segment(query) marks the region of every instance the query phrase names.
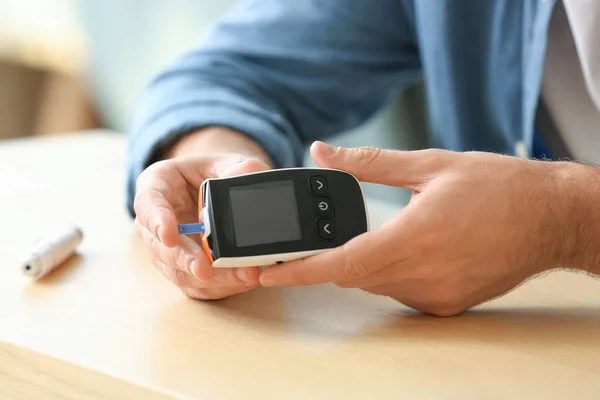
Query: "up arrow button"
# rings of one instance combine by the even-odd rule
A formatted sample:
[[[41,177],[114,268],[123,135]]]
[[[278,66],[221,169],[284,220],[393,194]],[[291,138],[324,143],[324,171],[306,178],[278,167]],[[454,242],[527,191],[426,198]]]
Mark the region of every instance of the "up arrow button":
[[[310,187],[313,194],[318,195],[323,195],[328,193],[329,192],[328,188],[327,179],[323,176],[314,176],[310,178]]]

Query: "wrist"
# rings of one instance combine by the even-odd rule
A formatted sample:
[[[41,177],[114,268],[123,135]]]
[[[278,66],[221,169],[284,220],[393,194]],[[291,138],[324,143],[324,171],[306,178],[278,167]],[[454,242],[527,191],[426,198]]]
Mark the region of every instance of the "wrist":
[[[551,164],[553,185],[553,192],[548,200],[548,204],[555,204],[553,212],[557,215],[560,226],[556,227],[554,236],[555,246],[554,268],[565,268],[593,273],[600,273],[600,242],[598,233],[600,229],[600,169],[572,162],[558,162]]]
[[[264,149],[257,143],[243,134],[239,132],[223,127],[207,127],[193,131],[179,139],[163,152],[160,156],[161,159],[193,155],[224,153],[231,153],[240,154],[249,158],[257,158],[273,168],[274,162]]]

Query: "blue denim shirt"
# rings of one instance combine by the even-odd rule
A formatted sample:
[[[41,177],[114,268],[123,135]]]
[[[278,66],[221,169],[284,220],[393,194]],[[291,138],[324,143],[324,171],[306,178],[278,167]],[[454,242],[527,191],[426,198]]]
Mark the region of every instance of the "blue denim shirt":
[[[546,31],[554,4],[552,0],[244,0],[215,25],[202,43],[176,60],[150,83],[143,93],[134,119],[129,148],[128,188],[130,212],[137,177],[150,162],[155,151],[193,129],[209,125],[227,126],[248,135],[262,145],[280,167],[296,166],[302,163],[305,146],[311,142],[352,128],[362,123],[390,101],[403,87],[417,79],[425,78],[432,146],[460,151],[477,150],[514,154],[517,143],[522,142],[532,151],[534,144],[534,118],[540,90],[546,44]]]

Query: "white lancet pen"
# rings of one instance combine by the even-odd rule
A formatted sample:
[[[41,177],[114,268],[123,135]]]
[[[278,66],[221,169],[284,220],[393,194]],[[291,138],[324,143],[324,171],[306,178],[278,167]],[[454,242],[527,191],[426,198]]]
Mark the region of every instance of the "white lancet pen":
[[[67,259],[71,257],[77,248],[83,240],[83,233],[81,229],[75,226],[71,226],[58,231],[54,234],[42,239],[35,241],[22,257],[20,264],[20,268],[23,275],[36,279],[41,278],[63,264]]]

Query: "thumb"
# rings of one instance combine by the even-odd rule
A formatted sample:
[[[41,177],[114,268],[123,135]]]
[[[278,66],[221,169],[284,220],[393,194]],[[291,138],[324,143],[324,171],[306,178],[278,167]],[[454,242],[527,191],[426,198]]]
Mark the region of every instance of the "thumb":
[[[323,142],[314,142],[310,149],[313,160],[321,167],[343,170],[353,174],[359,181],[403,187],[413,190],[417,190],[426,184],[440,169],[445,163],[450,154],[441,150],[398,151],[394,150],[385,150],[373,147],[346,148],[342,147],[335,148]]]
[[[219,177],[227,177],[239,175],[256,172],[259,172],[271,169],[269,165],[257,159],[246,159],[237,162],[228,166],[219,172]]]

